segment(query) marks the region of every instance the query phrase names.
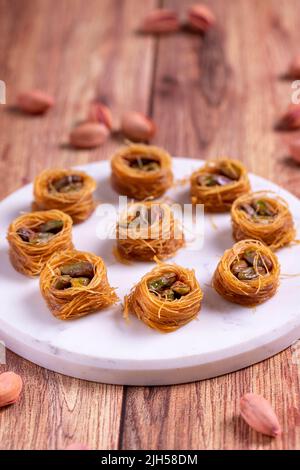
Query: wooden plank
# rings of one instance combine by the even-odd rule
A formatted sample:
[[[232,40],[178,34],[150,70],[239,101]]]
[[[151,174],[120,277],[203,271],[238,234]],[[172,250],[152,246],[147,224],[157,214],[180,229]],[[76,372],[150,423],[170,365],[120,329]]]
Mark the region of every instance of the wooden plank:
[[[106,158],[120,145],[119,139],[111,139],[103,148],[92,151],[74,151],[66,145],[69,131],[73,124],[84,117],[89,101],[96,97],[103,99],[112,109],[115,117],[125,110],[134,109],[147,112],[149,104],[155,45],[154,38],[137,36],[134,32],[146,8],[152,9],[157,0],[147,0],[142,2],[110,0],[62,0],[54,3],[50,0],[0,0],[0,78],[6,82],[9,107],[14,104],[18,90],[37,87],[47,90],[55,96],[56,106],[44,117],[27,117],[0,105],[0,171],[3,176],[0,191],[0,198],[28,182],[46,166],[68,166]],[[0,370],[10,369],[20,372],[25,382],[24,393],[19,404],[0,411],[0,449],[48,449],[63,448],[74,440],[83,442],[93,449],[115,449],[118,445],[123,388],[80,381],[46,371],[8,352],[8,365]]]
[[[29,181],[46,166],[81,164],[109,157],[122,142],[119,138],[111,139],[102,148],[91,151],[76,151],[68,147],[68,134],[73,125],[85,117],[90,99],[101,98],[111,107],[116,122],[123,111],[132,109],[146,112],[149,105],[155,40],[149,36],[142,36],[135,33],[146,8],[152,9],[157,0],[149,0],[137,3],[133,0],[122,1],[72,0],[72,8],[68,0],[62,0],[54,9],[51,1],[30,0],[25,3],[21,0],[1,0],[0,10],[6,13],[0,16],[1,30],[5,39],[0,45],[1,78],[7,84],[8,105],[14,105],[17,91],[37,87],[49,91],[56,98],[56,106],[44,117],[27,117],[3,107],[0,108],[1,129],[5,129],[5,136],[0,143],[0,171],[4,171],[9,160],[10,170],[4,185],[0,190],[0,197]]]
[[[283,135],[274,132],[273,125],[290,100],[290,83],[279,78],[298,47],[300,38],[299,2],[292,0],[280,3],[275,0],[258,1],[253,0],[229,1],[211,0],[209,4],[217,14],[219,28],[203,38],[196,35],[183,33],[160,39],[153,107],[155,119],[160,127],[156,142],[177,155],[206,158],[223,154],[242,159],[252,171],[276,181],[299,196],[300,168],[286,159],[286,150],[281,141]],[[126,394],[126,404],[121,445],[125,449],[147,448],[152,449],[298,449],[300,444],[299,413],[299,365],[293,363],[296,355],[290,349],[264,362],[233,374],[197,383],[171,387],[147,388],[128,388]],[[239,418],[238,403],[242,394],[250,391],[262,394],[272,402],[283,424],[284,436],[275,440],[256,434]],[[175,7],[183,14],[187,5],[194,1],[165,0],[164,5]]]
[[[122,391],[123,387],[98,384],[75,379],[48,371],[29,362],[12,353],[8,353],[7,367],[1,366],[1,372],[5,370],[12,370],[21,375],[24,381],[24,391],[19,402],[12,406],[2,409],[0,413],[0,449],[63,449],[69,444],[76,442],[84,443],[93,449],[117,449],[121,405],[122,407]]]

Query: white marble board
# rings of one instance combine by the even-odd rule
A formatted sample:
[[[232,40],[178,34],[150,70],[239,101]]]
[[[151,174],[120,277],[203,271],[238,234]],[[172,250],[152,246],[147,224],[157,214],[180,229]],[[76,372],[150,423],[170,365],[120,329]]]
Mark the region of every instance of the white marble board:
[[[9,263],[6,233],[9,223],[22,212],[29,210],[32,199],[32,185],[27,185],[14,193],[0,203],[0,340],[4,341],[7,347],[28,360],[59,373],[98,382],[135,385],[157,385],[181,383],[203,379],[234,371],[257,362],[278,353],[300,337],[300,312],[299,299],[300,277],[282,276],[280,290],[275,297],[255,309],[250,309],[231,304],[222,299],[210,286],[212,274],[222,253],[233,244],[229,214],[205,216],[203,246],[183,249],[171,260],[186,267],[193,268],[204,292],[204,300],[199,318],[174,333],[162,334],[152,330],[132,316],[127,324],[122,317],[121,304],[77,320],[64,322],[54,318],[47,308],[40,294],[38,279],[30,279],[16,272]],[[98,236],[111,216],[109,211],[104,215],[96,211],[91,218],[82,224],[74,227],[74,241],[77,249],[94,252],[105,260],[111,285],[118,287],[117,292],[121,300],[142,275],[152,268],[153,263],[134,263],[129,266],[118,263],[112,254],[114,240],[100,240]],[[111,188],[109,180],[110,169],[108,161],[86,165],[81,167],[97,180],[98,186],[96,197],[104,202],[116,204],[118,196]],[[288,201],[298,227],[300,220],[300,201],[288,192],[261,177],[251,175],[251,182],[254,190],[267,189],[274,190]],[[278,252],[283,274],[299,274],[300,245],[282,249]],[[173,158],[175,178],[182,178],[201,165],[200,160]],[[189,203],[189,192],[187,185],[170,190],[167,196],[181,203]]]

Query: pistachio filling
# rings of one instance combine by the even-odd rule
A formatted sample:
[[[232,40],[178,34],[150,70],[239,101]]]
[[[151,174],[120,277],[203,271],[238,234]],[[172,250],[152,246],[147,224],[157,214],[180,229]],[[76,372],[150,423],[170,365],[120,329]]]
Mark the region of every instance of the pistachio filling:
[[[52,220],[33,228],[22,227],[17,230],[17,233],[21,239],[25,242],[33,244],[47,243],[53,236],[60,232],[63,228],[63,220]]]
[[[244,281],[248,281],[256,279],[260,276],[264,276],[268,274],[272,270],[273,266],[272,261],[266,256],[253,250],[248,250],[243,253],[239,258],[232,263],[231,267],[231,271],[237,279]]]
[[[234,181],[238,180],[240,176],[240,172],[234,165],[230,164],[221,163],[218,169],[215,173],[204,173],[199,175],[197,179],[198,184],[201,186],[211,187],[216,186],[224,186],[230,184]]]
[[[264,224],[268,224],[273,221],[277,214],[276,210],[272,207],[270,203],[262,199],[257,199],[259,200],[254,200],[250,203],[245,203],[240,206],[239,209],[245,212],[253,222]]]
[[[49,185],[49,191],[52,192],[66,193],[75,192],[81,190],[84,184],[83,179],[80,175],[68,175],[52,181]]]
[[[169,272],[160,277],[150,280],[147,284],[149,291],[154,295],[158,297],[162,300],[172,301],[180,298],[186,295],[191,291],[190,286],[179,280],[177,274]]]
[[[163,215],[163,211],[159,205],[153,205],[152,207],[148,207],[142,206],[136,209],[135,213],[128,215],[126,226],[133,225],[137,228],[144,227],[149,227],[158,221],[162,219]]]
[[[129,163],[130,168],[147,172],[158,171],[160,168],[160,163],[156,160],[152,158],[149,156],[138,155],[133,159],[128,160],[128,165]]]
[[[78,262],[74,263],[71,263],[60,266],[60,274],[55,280],[53,285],[54,289],[63,290],[71,288],[82,287],[88,286],[94,276],[94,268],[92,263],[88,262]]]

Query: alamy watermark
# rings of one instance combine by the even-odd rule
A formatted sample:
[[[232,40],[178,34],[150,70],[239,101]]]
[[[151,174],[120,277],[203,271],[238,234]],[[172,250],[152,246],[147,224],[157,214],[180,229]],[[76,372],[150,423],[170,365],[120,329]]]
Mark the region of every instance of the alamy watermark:
[[[178,239],[182,238],[182,230],[185,235],[185,239],[187,243],[186,248],[192,250],[198,249],[203,246],[204,236],[204,206],[201,204],[194,205],[190,204],[185,204],[158,202],[148,205],[142,202],[129,203],[127,196],[119,196],[119,201],[118,206],[104,203],[98,206],[96,213],[99,219],[96,230],[97,238],[101,240],[110,239],[157,239],[165,240],[170,239]]]
[[[6,102],[6,86],[4,81],[0,80],[0,104],[5,104]]]

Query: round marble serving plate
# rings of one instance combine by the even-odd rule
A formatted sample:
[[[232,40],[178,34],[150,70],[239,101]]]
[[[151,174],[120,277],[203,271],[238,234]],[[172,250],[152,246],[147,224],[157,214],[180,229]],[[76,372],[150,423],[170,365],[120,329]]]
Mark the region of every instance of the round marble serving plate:
[[[272,356],[287,347],[300,337],[300,318],[299,295],[300,277],[284,276],[299,273],[300,245],[282,249],[278,253],[282,268],[282,276],[280,288],[276,296],[257,308],[248,309],[226,302],[210,287],[212,275],[222,253],[233,244],[229,214],[206,215],[204,221],[204,242],[186,233],[189,244],[171,260],[185,267],[193,268],[204,292],[204,298],[201,312],[198,318],[174,333],[161,334],[147,327],[133,316],[127,322],[123,319],[121,302],[109,309],[72,321],[61,321],[53,317],[40,294],[38,279],[30,279],[16,272],[9,263],[7,242],[5,238],[8,225],[19,214],[30,209],[32,198],[32,185],[27,185],[14,193],[0,203],[0,338],[8,348],[25,358],[48,369],[78,378],[107,383],[137,385],[160,385],[181,383],[203,379],[234,371]],[[77,249],[90,251],[102,257],[107,265],[110,284],[116,287],[121,301],[141,276],[152,268],[155,264],[134,262],[130,265],[119,264],[113,256],[114,239],[101,239],[109,227],[113,226],[113,212],[110,206],[100,205],[91,218],[82,224],[74,227],[73,239]],[[97,180],[98,186],[96,197],[103,202],[116,205],[119,196],[111,189],[109,179],[110,170],[108,162],[99,162],[80,167]],[[297,226],[300,220],[300,201],[288,192],[261,177],[250,175],[253,190],[274,190],[288,201]],[[180,179],[188,175],[202,163],[198,160],[173,158],[175,177]],[[189,203],[189,190],[188,185],[180,185],[168,192],[169,199],[182,203]]]

